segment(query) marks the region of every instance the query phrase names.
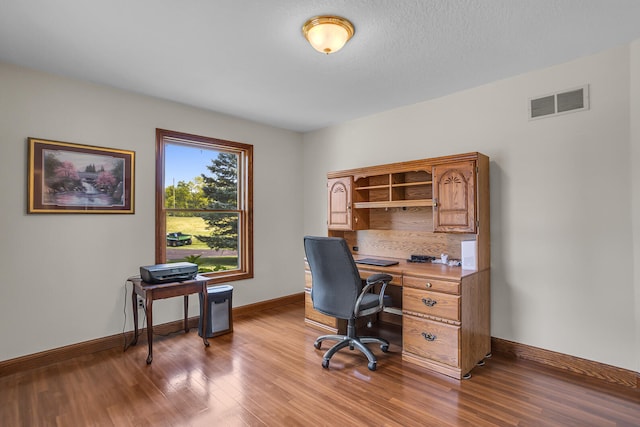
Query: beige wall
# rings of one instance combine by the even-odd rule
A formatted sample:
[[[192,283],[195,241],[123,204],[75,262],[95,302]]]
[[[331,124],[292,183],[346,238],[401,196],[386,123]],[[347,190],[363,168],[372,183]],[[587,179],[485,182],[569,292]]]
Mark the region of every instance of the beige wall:
[[[162,128],[254,144],[255,279],[234,283],[234,305],[239,306],[300,292],[304,280],[300,263],[302,258],[302,179],[302,138],[300,134],[269,127],[161,100],[37,72],[0,63],[0,234],[2,241],[0,259],[0,361],[115,334],[132,329],[131,313],[128,304],[126,325],[123,313],[126,277],[138,274],[139,265],[154,264],[155,128]],[[26,215],[27,137],[33,137],[132,150],[136,151],[136,211],[134,215]],[[182,315],[181,298],[154,302],[154,324],[180,319]],[[190,316],[198,313],[198,297],[191,296]]]
[[[638,279],[633,276],[632,170],[640,167],[638,155],[630,162],[630,47],[625,46],[568,63],[511,78],[438,99],[382,113],[304,135],[305,193],[304,230],[306,234],[326,234],[325,176],[327,171],[474,151],[482,152],[491,157],[492,300],[492,336],[638,371],[640,355],[638,348]],[[591,110],[532,121],[527,120],[527,98],[576,87],[588,83],[591,90]],[[634,187],[640,188],[636,174]],[[634,50],[637,63],[637,43]],[[635,195],[636,217],[638,201]],[[638,143],[636,127],[635,148]]]
[[[302,269],[292,268],[302,256],[302,234],[326,234],[325,176],[328,171],[479,150],[491,157],[492,267],[492,335],[640,372],[640,221],[640,185],[640,40],[634,44],[430,101],[382,113],[304,135],[289,132],[161,100],[37,72],[0,63],[0,191],[1,279],[0,284],[0,361],[118,333],[132,328],[129,310],[124,321],[125,281],[141,265],[154,263],[154,132],[157,127],[255,144],[255,220],[256,278],[234,284],[234,307],[299,292],[303,280]],[[136,215],[26,215],[26,140],[28,136],[136,150]],[[532,122],[527,120],[527,98],[586,84],[591,85],[591,110]],[[155,324],[181,319],[181,302],[175,299],[155,303]],[[197,299],[192,296],[190,316],[197,313]]]
[[[632,194],[631,198],[632,202],[633,234],[633,256],[635,300],[636,350],[636,359],[640,359],[640,39],[631,44],[630,52],[631,51],[630,79],[631,86],[630,95],[631,148],[630,165],[632,173]],[[637,361],[636,371],[640,372],[640,360]]]

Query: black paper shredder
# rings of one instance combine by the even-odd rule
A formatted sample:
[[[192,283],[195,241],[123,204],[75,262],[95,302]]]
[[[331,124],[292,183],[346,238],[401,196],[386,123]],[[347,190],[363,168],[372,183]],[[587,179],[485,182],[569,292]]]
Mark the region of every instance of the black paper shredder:
[[[206,337],[208,338],[232,332],[232,302],[233,286],[229,285],[221,285],[217,286],[208,287],[208,316],[206,324]],[[203,295],[200,293],[200,316],[198,326],[198,335],[203,336],[202,324],[203,308]]]

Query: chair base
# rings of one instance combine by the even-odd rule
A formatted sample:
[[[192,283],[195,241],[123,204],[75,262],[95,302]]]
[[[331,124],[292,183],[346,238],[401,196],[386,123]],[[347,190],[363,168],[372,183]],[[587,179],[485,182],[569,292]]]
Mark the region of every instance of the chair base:
[[[348,346],[350,350],[356,348],[364,354],[368,360],[368,369],[375,372],[377,365],[377,360],[375,356],[369,348],[364,344],[375,343],[380,344],[381,350],[386,353],[389,349],[389,342],[383,338],[366,336],[364,337],[351,337],[347,335],[324,335],[317,338],[314,344],[315,349],[321,349],[321,342],[328,340],[337,341],[324,355],[322,365],[324,368],[328,368],[331,357],[339,350]]]

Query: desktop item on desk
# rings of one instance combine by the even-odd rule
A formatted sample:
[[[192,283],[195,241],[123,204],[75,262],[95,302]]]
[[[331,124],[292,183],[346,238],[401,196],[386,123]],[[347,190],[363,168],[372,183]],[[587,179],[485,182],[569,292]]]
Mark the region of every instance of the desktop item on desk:
[[[461,258],[462,256],[461,264],[463,269],[468,270],[475,270],[478,268],[476,256],[477,246],[477,241],[461,241]]]
[[[159,264],[140,267],[140,275],[143,281],[156,284],[169,282],[191,280],[195,278],[198,272],[198,268],[197,264],[185,262],[177,262],[179,263]]]
[[[386,267],[399,264],[399,262],[398,261],[394,261],[374,258],[366,258],[362,259],[359,259],[354,261],[358,264],[363,264],[384,267]]]
[[[411,255],[409,259],[407,259],[407,262],[414,263],[423,263],[432,262],[436,258],[432,256],[422,255]]]

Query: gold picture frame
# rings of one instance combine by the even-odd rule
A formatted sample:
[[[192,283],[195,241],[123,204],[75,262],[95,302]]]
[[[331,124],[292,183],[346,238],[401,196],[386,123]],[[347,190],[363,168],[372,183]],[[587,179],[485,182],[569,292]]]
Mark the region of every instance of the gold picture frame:
[[[134,214],[134,184],[135,152],[133,151],[54,141],[36,138],[28,138],[28,213],[111,213]]]

